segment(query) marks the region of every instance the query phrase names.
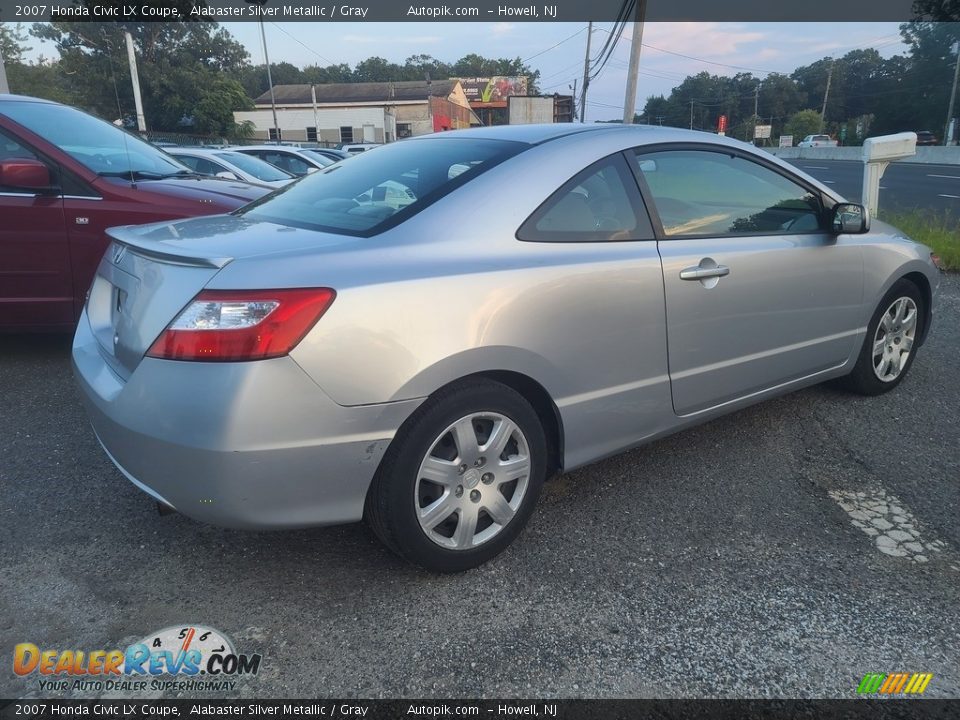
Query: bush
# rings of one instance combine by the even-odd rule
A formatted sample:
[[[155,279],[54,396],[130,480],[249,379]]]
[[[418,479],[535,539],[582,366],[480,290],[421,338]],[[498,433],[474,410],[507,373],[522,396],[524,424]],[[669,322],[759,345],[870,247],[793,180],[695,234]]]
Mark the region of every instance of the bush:
[[[940,214],[915,212],[883,214],[882,220],[891,224],[899,229],[912,239],[929,247],[939,256],[941,268],[955,272],[960,271],[960,223],[948,213]]]

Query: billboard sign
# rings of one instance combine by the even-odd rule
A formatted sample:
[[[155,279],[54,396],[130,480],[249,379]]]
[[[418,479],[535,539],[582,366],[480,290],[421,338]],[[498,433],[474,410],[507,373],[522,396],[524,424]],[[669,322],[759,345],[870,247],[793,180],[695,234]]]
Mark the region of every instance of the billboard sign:
[[[487,78],[461,78],[460,82],[468,101],[472,104],[477,103],[506,103],[509,96],[526,96],[528,87],[526,76],[515,77],[496,76]]]
[[[779,138],[779,147],[786,148],[793,147],[793,135],[780,135]]]
[[[772,125],[756,125],[754,132],[754,139],[770,139],[772,132]]]

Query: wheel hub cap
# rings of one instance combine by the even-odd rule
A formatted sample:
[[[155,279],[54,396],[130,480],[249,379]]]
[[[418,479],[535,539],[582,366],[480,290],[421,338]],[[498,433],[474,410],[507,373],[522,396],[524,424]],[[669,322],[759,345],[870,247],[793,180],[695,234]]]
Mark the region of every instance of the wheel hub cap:
[[[531,463],[527,441],[518,425],[503,414],[492,412],[477,412],[464,417],[447,427],[432,443],[420,466],[415,487],[415,510],[421,529],[430,540],[448,549],[468,550],[488,541],[499,534],[513,519],[522,502],[528,486]]]
[[[892,382],[898,378],[906,365],[914,343],[917,326],[918,307],[912,298],[905,296],[894,300],[881,317],[873,341],[872,364],[876,377],[883,382]]]

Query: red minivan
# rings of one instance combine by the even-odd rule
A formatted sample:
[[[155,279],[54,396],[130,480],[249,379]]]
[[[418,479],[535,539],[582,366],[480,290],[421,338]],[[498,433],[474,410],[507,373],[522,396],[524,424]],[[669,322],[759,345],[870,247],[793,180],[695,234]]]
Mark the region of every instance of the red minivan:
[[[108,244],[105,228],[229,212],[266,194],[270,190],[236,181],[201,177],[162,151],[119,128],[72,107],[29,97],[0,94],[0,331],[73,330],[99,262]]]

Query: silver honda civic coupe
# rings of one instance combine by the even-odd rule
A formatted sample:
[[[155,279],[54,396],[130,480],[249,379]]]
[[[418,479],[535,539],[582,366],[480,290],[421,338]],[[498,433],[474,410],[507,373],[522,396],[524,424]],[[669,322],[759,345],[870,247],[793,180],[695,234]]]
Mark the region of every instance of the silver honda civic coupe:
[[[485,128],[404,140],[320,171],[231,214],[113,230],[73,342],[73,362],[96,435],[122,474],[161,504],[199,520],[243,529],[292,528],[365,520],[398,555],[437,572],[474,567],[503,551],[527,523],[545,479],[759,401],[833,378],[868,396],[892,390],[903,380],[929,330],[939,275],[932,252],[890,227],[793,167],[747,144],[708,134],[656,127],[563,125]]]

